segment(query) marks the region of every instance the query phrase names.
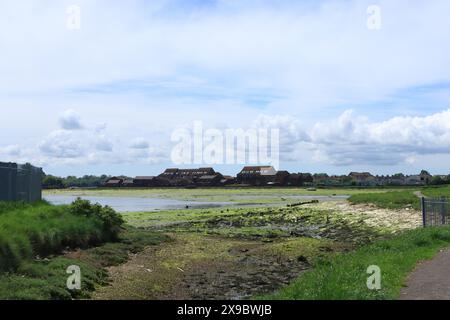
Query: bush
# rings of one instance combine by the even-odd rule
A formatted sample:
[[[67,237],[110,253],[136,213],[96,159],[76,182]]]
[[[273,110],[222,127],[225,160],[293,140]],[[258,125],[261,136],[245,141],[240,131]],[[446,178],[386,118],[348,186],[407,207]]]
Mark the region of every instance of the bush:
[[[33,204],[7,203],[0,204],[0,270],[9,271],[16,270],[22,262],[31,260],[38,256],[46,256],[60,252],[67,248],[86,247],[117,239],[123,223],[122,219],[115,211],[108,207],[103,207],[97,204],[92,204],[84,200],[78,199],[69,206],[54,206],[44,202]]]
[[[120,214],[116,213],[111,207],[107,206],[103,207],[99,204],[92,204],[87,200],[82,200],[81,198],[77,198],[70,206],[69,210],[72,214],[98,218],[102,221],[103,225],[103,231],[105,235],[107,235],[110,240],[117,240],[118,235],[122,228],[124,221]]]

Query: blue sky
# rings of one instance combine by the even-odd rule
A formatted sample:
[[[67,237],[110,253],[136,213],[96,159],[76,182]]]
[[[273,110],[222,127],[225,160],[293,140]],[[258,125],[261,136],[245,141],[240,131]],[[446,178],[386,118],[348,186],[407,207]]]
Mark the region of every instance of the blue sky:
[[[194,121],[202,121],[205,127],[223,130],[227,128],[276,128],[280,130],[281,168],[296,171],[343,173],[356,170],[369,170],[375,173],[416,172],[425,167],[436,173],[450,173],[450,42],[449,2],[445,0],[349,1],[190,0],[117,1],[97,0],[57,1],[30,0],[25,2],[6,0],[0,3],[0,110],[3,121],[0,127],[0,161],[34,162],[47,172],[61,175],[76,174],[155,174],[173,165],[170,155],[173,145],[171,134],[179,128],[189,128]],[[73,4],[81,9],[81,29],[71,31],[66,27],[68,6]],[[381,30],[367,29],[367,7],[377,5],[381,11]],[[235,174],[241,165],[216,166],[225,173]]]

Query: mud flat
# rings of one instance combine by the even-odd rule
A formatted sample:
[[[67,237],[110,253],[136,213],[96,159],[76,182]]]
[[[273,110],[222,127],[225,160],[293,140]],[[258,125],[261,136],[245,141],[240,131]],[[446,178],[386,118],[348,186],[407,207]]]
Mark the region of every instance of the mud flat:
[[[97,290],[93,298],[100,299],[247,299],[257,295],[271,293],[292,282],[304,271],[312,268],[317,260],[339,252],[352,250],[359,246],[415,226],[420,220],[420,216],[417,212],[401,211],[380,211],[369,206],[352,206],[343,201],[307,205],[298,207],[254,208],[226,208],[175,210],[163,212],[138,212],[124,214],[125,219],[131,224],[149,232],[160,232],[168,236],[171,240],[155,247],[146,248],[143,252],[131,256],[129,262],[109,269],[110,284]],[[394,222],[401,218],[399,224]]]

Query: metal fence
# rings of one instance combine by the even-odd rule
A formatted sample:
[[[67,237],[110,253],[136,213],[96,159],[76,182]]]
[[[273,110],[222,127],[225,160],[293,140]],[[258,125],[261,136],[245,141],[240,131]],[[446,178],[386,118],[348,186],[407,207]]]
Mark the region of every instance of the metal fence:
[[[421,200],[422,207],[423,223],[424,227],[433,226],[438,226],[450,224],[450,199],[445,197],[437,198],[428,198],[422,197]]]
[[[33,166],[29,164],[22,165],[13,163],[0,163],[0,201],[17,201],[34,202],[42,199],[42,183],[43,173],[42,169]]]

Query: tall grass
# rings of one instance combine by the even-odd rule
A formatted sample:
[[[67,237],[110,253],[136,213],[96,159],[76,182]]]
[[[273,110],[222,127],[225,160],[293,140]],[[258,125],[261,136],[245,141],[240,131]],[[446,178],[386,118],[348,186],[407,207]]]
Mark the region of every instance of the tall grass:
[[[411,191],[397,191],[395,192],[376,193],[372,193],[356,194],[351,196],[348,200],[352,203],[356,204],[371,203],[376,205],[381,208],[394,209],[398,209],[402,208],[411,207],[417,210],[420,210],[420,199]]]
[[[98,244],[113,239],[117,234],[123,221],[112,209],[91,204],[82,200],[77,200],[70,206],[55,206],[42,202],[33,205],[17,203],[0,203],[0,271],[15,271],[22,262],[32,260],[38,256],[42,257],[61,252],[67,248],[85,247]]]
[[[281,290],[274,295],[266,298],[287,299],[325,300],[368,299],[394,299],[398,297],[408,275],[419,261],[432,258],[441,248],[450,246],[450,227],[411,230],[390,240],[383,240],[360,248],[354,252],[338,255],[332,258],[322,260],[317,263],[312,270],[302,275],[291,285]],[[372,265],[380,266],[381,272],[381,290],[368,290],[367,285],[367,268]]]
[[[434,197],[445,197],[449,198],[450,196],[450,186],[429,186],[425,188],[423,188],[422,192],[425,196]]]

